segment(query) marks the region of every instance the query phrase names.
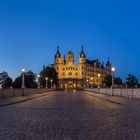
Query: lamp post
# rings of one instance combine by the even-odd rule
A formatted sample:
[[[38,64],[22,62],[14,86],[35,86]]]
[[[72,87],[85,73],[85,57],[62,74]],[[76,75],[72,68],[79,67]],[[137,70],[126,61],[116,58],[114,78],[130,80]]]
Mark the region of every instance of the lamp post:
[[[51,89],[52,87],[53,80],[51,78],[50,82],[51,80]]]
[[[22,96],[24,96],[25,83],[25,70],[23,66],[22,71],[22,87],[21,85],[22,92]]]
[[[113,92],[114,88],[114,79],[115,71],[115,67],[112,67],[111,72],[112,70],[112,97],[114,94],[114,90]]]
[[[87,79],[87,88],[89,88],[88,82],[90,81]]]
[[[91,77],[91,87],[93,90],[93,77]]]
[[[21,88],[24,89],[25,87],[25,70],[23,66],[22,71],[22,84]]]
[[[98,92],[99,94],[100,84],[100,80],[101,74],[98,74]]]
[[[40,88],[40,74],[37,75],[38,79],[38,88]]]
[[[48,88],[48,77],[44,78],[46,79],[46,88]]]
[[[100,80],[101,74],[98,74],[98,88],[100,88]]]

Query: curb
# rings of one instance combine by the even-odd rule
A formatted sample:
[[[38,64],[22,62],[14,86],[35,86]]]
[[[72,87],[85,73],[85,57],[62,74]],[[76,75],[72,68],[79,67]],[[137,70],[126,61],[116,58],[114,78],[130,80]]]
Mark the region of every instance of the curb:
[[[49,93],[53,91],[48,91],[50,92],[46,92],[48,93],[44,95],[40,95],[36,97],[29,97],[29,98],[18,101],[13,102],[15,101],[9,103],[1,104],[0,105],[0,109],[2,107],[9,106],[15,104],[21,103],[32,100],[38,98],[50,95]],[[53,93],[52,93],[50,94],[55,94]]]
[[[91,96],[93,96],[97,98],[99,98],[109,102],[123,106],[128,106],[128,105],[121,103],[110,100],[102,97],[97,96],[92,92],[87,93],[89,92],[87,91],[85,91],[85,93]],[[91,93],[93,94],[90,94]]]

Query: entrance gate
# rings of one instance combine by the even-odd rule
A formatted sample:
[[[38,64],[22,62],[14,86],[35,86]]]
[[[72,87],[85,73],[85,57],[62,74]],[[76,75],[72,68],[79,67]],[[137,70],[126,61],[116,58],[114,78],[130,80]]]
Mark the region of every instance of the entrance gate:
[[[68,89],[74,89],[74,85],[73,82],[69,81],[71,82],[68,82]]]

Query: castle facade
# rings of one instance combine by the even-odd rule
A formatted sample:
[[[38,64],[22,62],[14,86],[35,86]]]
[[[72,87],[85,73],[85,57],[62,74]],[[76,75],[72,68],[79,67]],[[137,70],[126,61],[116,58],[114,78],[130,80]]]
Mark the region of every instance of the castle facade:
[[[109,57],[105,67],[103,63],[100,63],[98,59],[92,60],[88,60],[86,57],[83,47],[82,47],[78,60],[79,60],[77,65],[75,62],[75,58],[74,54],[70,49],[66,55],[66,58],[62,56],[60,52],[59,47],[57,47],[57,51],[55,55],[54,62],[54,66],[58,74],[58,77],[59,81],[58,85],[60,89],[83,89],[87,87],[93,87],[93,86],[97,87],[101,86],[104,79],[105,79],[106,75],[111,75],[111,64],[109,59]]]

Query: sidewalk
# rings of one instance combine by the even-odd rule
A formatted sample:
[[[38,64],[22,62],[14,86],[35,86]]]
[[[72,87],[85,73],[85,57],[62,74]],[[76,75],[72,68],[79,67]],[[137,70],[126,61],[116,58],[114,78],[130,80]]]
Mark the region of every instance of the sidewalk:
[[[33,94],[29,96],[24,96],[14,97],[10,98],[0,99],[0,107],[6,106],[14,104],[23,102],[31,100],[37,98],[49,95],[53,93],[53,91],[48,91],[50,92],[47,92],[39,94]]]
[[[134,99],[125,97],[113,96],[102,94],[93,92],[85,91],[86,94],[97,97],[98,98],[100,98],[107,101],[118,104],[125,106],[134,107],[140,107],[140,99]]]

